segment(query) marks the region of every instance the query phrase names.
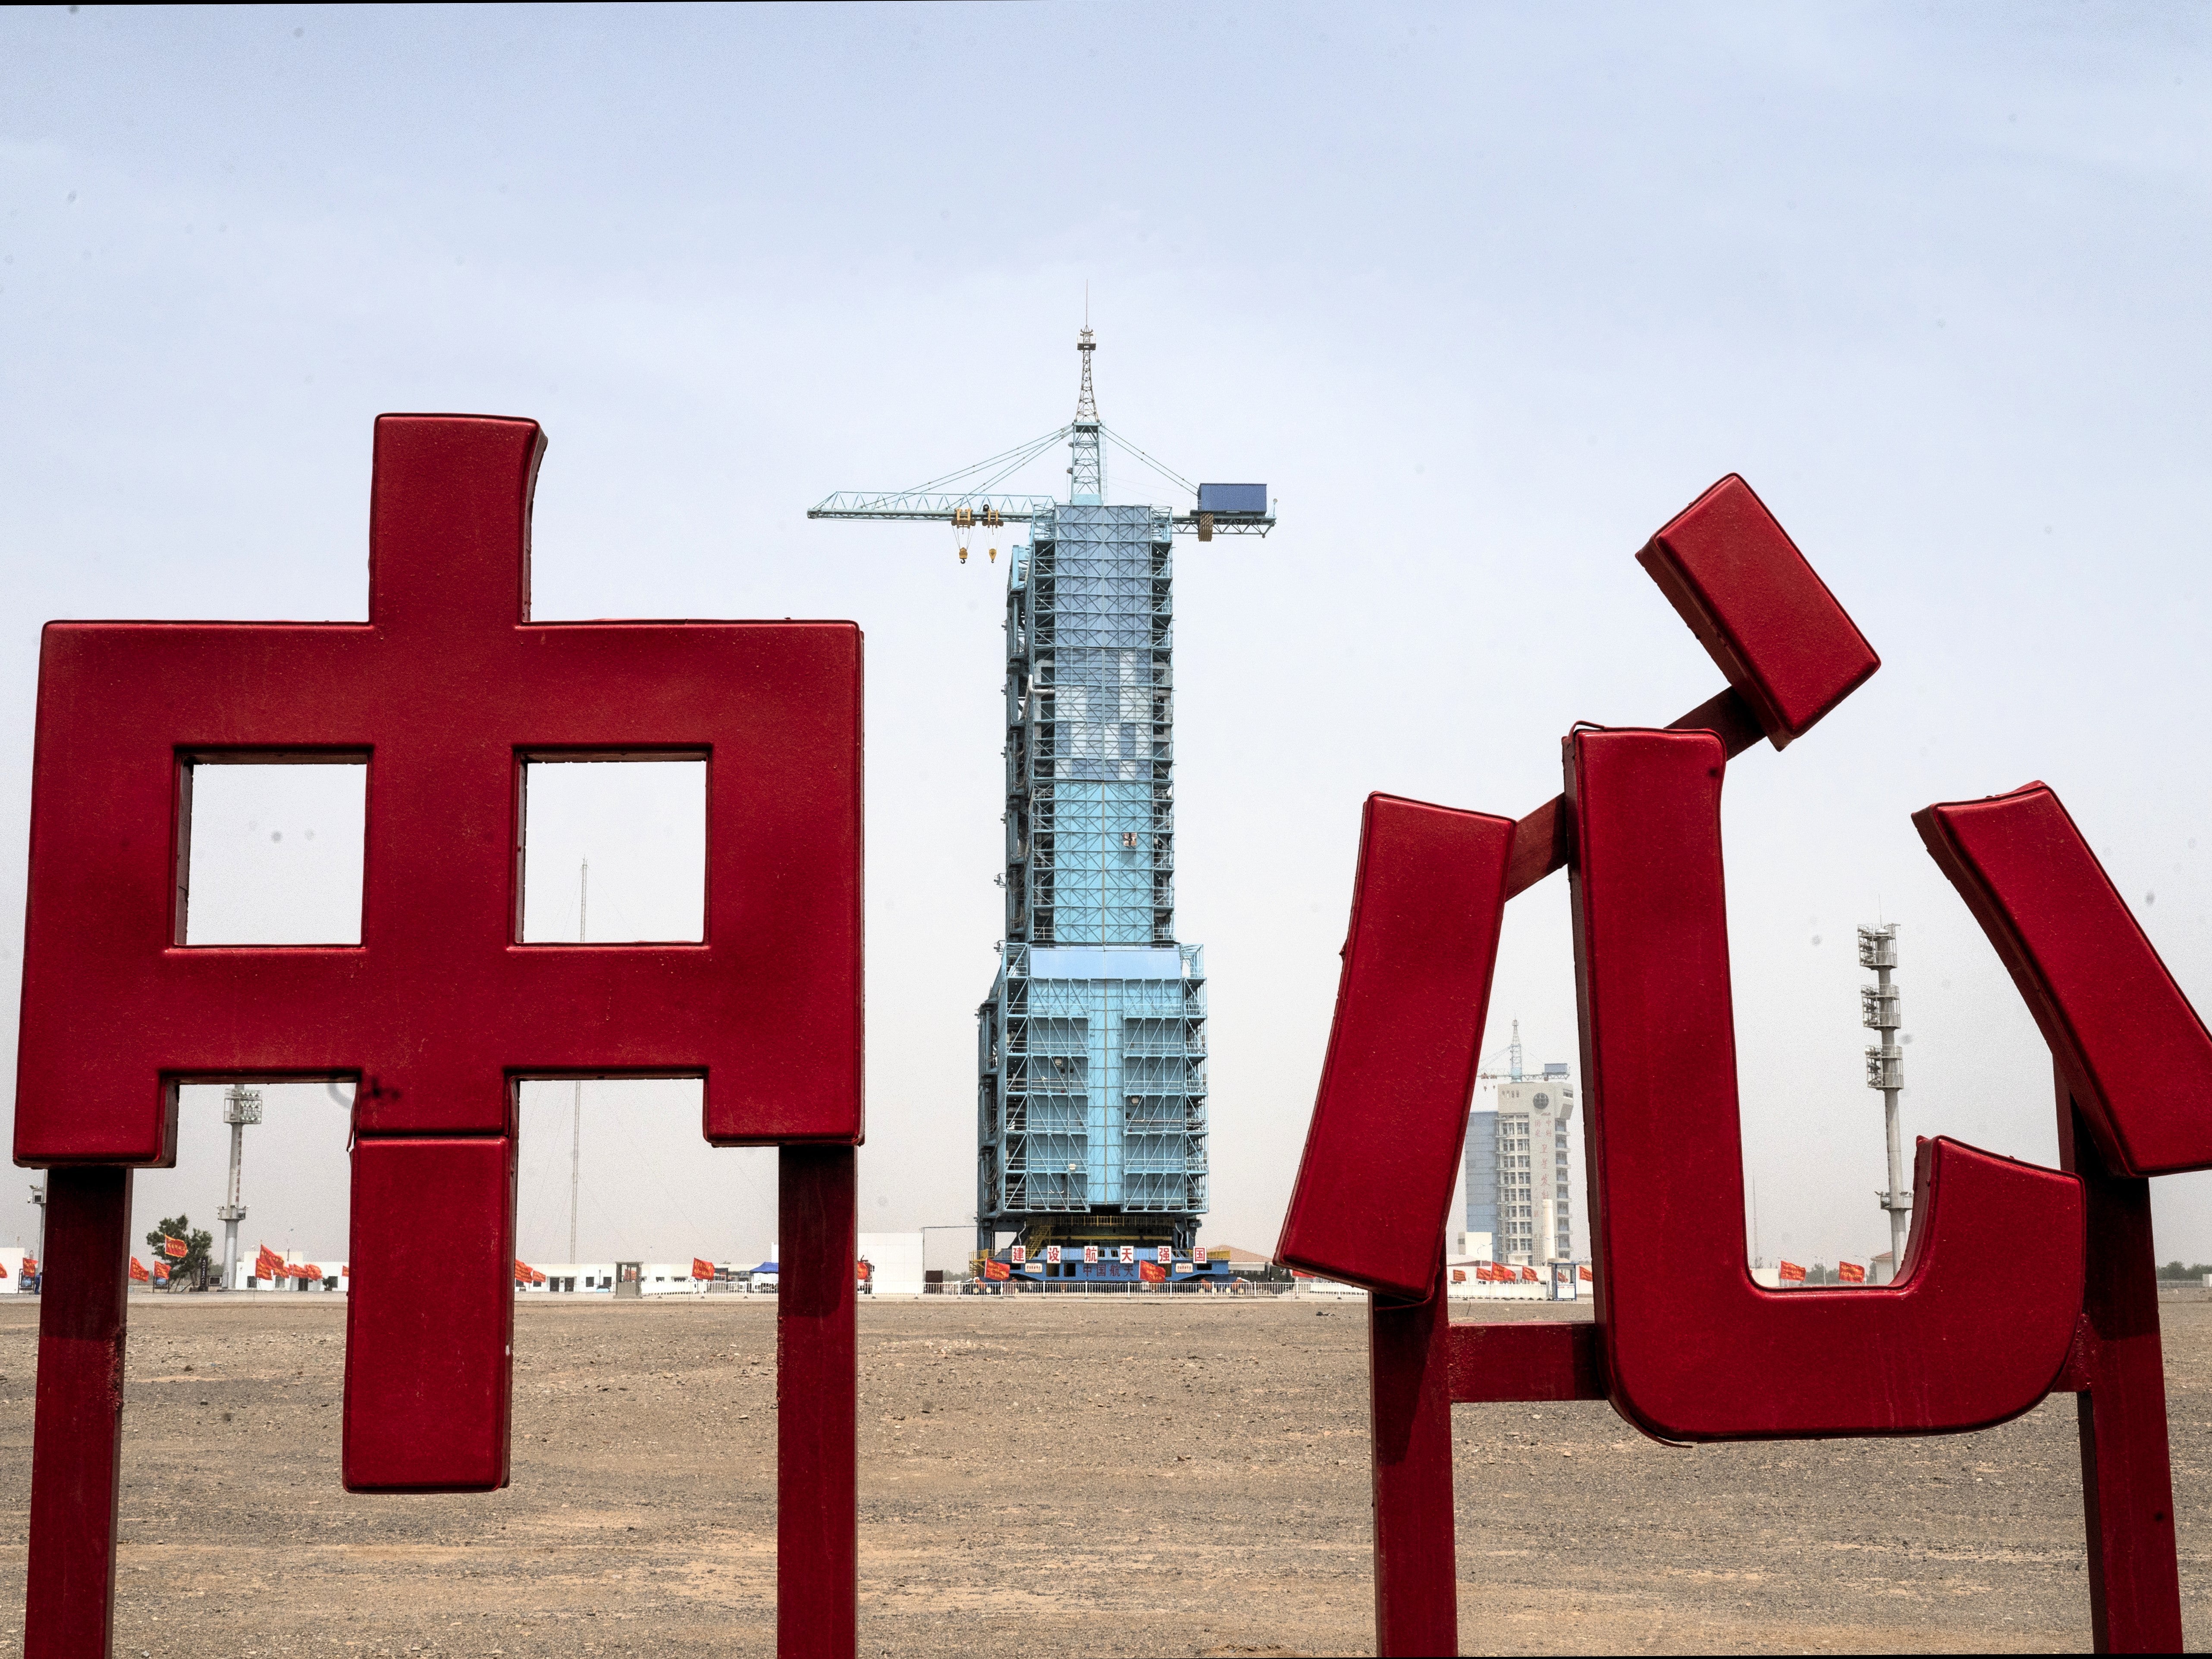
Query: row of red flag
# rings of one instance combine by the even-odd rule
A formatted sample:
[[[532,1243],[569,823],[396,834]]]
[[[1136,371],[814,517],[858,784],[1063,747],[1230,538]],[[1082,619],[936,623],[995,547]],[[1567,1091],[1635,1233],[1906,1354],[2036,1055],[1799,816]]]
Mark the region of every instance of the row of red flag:
[[[1838,1282],[1846,1284],[1862,1284],[1867,1281],[1867,1268],[1851,1262],[1838,1262],[1836,1271]],[[1807,1269],[1802,1266],[1784,1260],[1779,1262],[1778,1271],[1779,1279],[1783,1283],[1802,1285],[1807,1280]]]
[[[259,1247],[254,1269],[254,1277],[272,1280],[289,1277],[302,1280],[323,1279],[327,1276],[319,1264],[289,1264],[264,1244]]]
[[[1514,1283],[1520,1282],[1541,1282],[1541,1276],[1536,1267],[1498,1263],[1477,1262],[1473,1266],[1476,1282]],[[1592,1271],[1587,1264],[1577,1264],[1577,1276],[1580,1282],[1594,1282]]]

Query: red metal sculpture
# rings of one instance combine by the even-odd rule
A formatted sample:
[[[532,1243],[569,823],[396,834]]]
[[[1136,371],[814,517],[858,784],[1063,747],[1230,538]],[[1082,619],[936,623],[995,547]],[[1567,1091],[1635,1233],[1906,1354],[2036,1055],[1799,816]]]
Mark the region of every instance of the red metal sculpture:
[[[343,1464],[352,1490],[485,1490],[507,1480],[516,1081],[528,1076],[702,1077],[704,1138],[716,1146],[782,1146],[780,1644],[787,1651],[850,1654],[854,1630],[854,1148],[861,1138],[861,636],[846,623],[531,623],[527,531],[543,434],[532,421],[388,416],[377,423],[370,533],[370,620],[365,624],[51,623],[43,639],[15,1158],[52,1170],[33,1468],[26,1650],[39,1655],[105,1653],[112,1607],[130,1169],[174,1162],[177,1085],[198,1079],[357,1079]],[[580,946],[520,942],[522,772],[531,758],[703,758],[708,776],[705,938],[696,943]],[[361,945],[221,948],[186,945],[191,781],[198,764],[335,760],[369,766]]]
[[[2082,1197],[2074,1178],[1941,1141],[1922,1143],[1911,1239],[1895,1285],[1883,1289],[1767,1291],[1753,1284],[1743,1261],[1741,1158],[1719,820],[1724,759],[1711,732],[1580,731],[1568,739],[1570,796],[1577,836],[1573,878],[1595,1283],[1613,1406],[1654,1437],[1671,1441],[1942,1432],[1985,1426],[2030,1410],[2048,1391],[2065,1360],[2081,1302]]]
[[[2175,1647],[2180,1638],[2145,1174],[2212,1164],[2212,1042],[2047,791],[1922,813],[1922,831],[2005,956],[2059,1057],[2066,1174],[2010,1162],[1942,1139],[1921,1145],[1913,1231],[1897,1284],[1878,1291],[1767,1292],[1753,1285],[1711,1187],[1741,1178],[1717,807],[1727,761],[1765,737],[1778,749],[1802,735],[1879,666],[1863,638],[1747,486],[1726,478],[1668,525],[1638,556],[1729,678],[1730,689],[1661,732],[1579,729],[1565,742],[1569,793],[1513,825],[1503,882],[1492,886],[1501,819],[1371,797],[1334,1030],[1280,1252],[1298,1267],[1370,1286],[1378,1640],[1384,1654],[1456,1650],[1449,1405],[1457,1401],[1601,1399],[1663,1440],[1957,1431],[2018,1415],[2055,1389],[2081,1392],[2094,1631],[2100,1649]],[[1503,903],[1563,864],[1572,867],[1598,1303],[1595,1323],[1449,1324],[1442,1281],[1443,1223],[1462,1143]],[[1397,895],[1442,880],[1457,934],[1443,949]],[[1428,1239],[1422,1259],[1376,1243],[1378,1233]],[[1998,1252],[2008,1259],[2002,1297],[1988,1293]]]
[[[1959,890],[2002,958],[2053,1051],[2062,1162],[2081,1178],[2088,1203],[2087,1297],[2067,1387],[2077,1392],[2094,1622],[2100,1650],[2179,1650],[2183,1638],[2148,1177],[2212,1166],[2212,1038],[2053,791],[2038,782],[2001,798],[1930,806],[1914,817],[1928,849]]]

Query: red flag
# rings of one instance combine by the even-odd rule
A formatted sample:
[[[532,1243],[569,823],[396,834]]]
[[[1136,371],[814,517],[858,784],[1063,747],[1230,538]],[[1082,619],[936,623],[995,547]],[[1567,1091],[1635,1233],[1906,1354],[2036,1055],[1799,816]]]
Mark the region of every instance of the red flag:
[[[1806,1269],[1801,1266],[1785,1260],[1779,1262],[1778,1270],[1780,1280],[1784,1283],[1803,1284],[1806,1278]]]
[[[1586,1264],[1579,1266],[1578,1272],[1580,1280],[1585,1282],[1594,1282],[1593,1273],[1590,1267]]]
[[[259,1246],[254,1270],[254,1277],[273,1280],[285,1276],[285,1265],[276,1254],[264,1244]]]
[[[514,1281],[519,1284],[526,1284],[532,1282],[533,1270],[529,1265],[518,1259],[514,1263]]]
[[[164,1261],[157,1258],[153,1263],[151,1268],[151,1279],[154,1284],[166,1284],[170,1277],[169,1272]]]
[[[9,1276],[4,1261],[0,1261],[0,1279],[4,1279]],[[30,1258],[26,1256],[24,1265],[24,1269],[27,1273],[32,1270],[33,1264]]]
[[[1837,1269],[1838,1280],[1844,1283],[1863,1283],[1866,1279],[1866,1270],[1861,1265],[1847,1262],[1839,1262]]]
[[[1474,1273],[1477,1282],[1494,1282],[1496,1276],[1495,1268],[1492,1264],[1486,1262],[1477,1262],[1474,1267]]]
[[[303,1280],[318,1280],[325,1277],[323,1271],[319,1265],[310,1263],[304,1266],[299,1270],[299,1277]]]
[[[164,1235],[163,1249],[167,1255],[173,1259],[182,1259],[189,1254],[189,1246],[184,1239],[171,1236]]]
[[[1163,1283],[1168,1279],[1168,1270],[1156,1261],[1139,1262],[1140,1279],[1143,1282]]]
[[[1525,1282],[1540,1282],[1540,1276],[1533,1267],[1522,1266],[1520,1270],[1520,1277]]]
[[[988,1280],[1002,1281],[1009,1279],[1011,1276],[1011,1268],[1008,1263],[998,1261],[991,1261],[985,1263],[985,1274]]]
[[[694,1257],[691,1266],[691,1278],[695,1280],[713,1280],[716,1275],[714,1265],[709,1261]]]
[[[150,1275],[148,1267],[133,1255],[130,1260],[129,1276],[133,1282],[149,1282]]]
[[[35,1274],[38,1270],[38,1263],[36,1258],[27,1255],[23,1259],[21,1272],[27,1275]]]

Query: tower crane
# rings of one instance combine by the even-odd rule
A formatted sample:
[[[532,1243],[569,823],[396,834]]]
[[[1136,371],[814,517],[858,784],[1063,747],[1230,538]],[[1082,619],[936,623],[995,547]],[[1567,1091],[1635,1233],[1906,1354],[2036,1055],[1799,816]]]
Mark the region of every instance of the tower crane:
[[[960,534],[960,560],[966,562],[968,532],[1030,521],[1051,513],[1059,504],[1054,496],[1000,492],[997,487],[1062,441],[1071,445],[1068,505],[1097,505],[1104,500],[1104,446],[1118,448],[1194,498],[1194,506],[1170,515],[1174,532],[1208,541],[1217,535],[1267,535],[1277,522],[1263,487],[1247,484],[1194,484],[1108,428],[1098,418],[1092,389],[1091,359],[1096,345],[1093,331],[1086,326],[1079,334],[1081,379],[1076,416],[1071,422],[1012,448],[903,491],[836,491],[807,511],[809,520],[867,520],[947,522]]]

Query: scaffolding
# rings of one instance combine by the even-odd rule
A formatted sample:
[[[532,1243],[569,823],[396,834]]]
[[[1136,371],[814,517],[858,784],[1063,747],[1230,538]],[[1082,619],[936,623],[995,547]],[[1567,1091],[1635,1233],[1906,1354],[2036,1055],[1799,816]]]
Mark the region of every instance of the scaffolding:
[[[1009,562],[1006,621],[1006,933],[1000,971],[980,1013],[977,1244],[987,1252],[1009,1228],[1034,1247],[1113,1237],[1189,1249],[1207,1202],[1203,951],[1176,942],[1174,923],[1172,594],[1174,515],[1154,507],[1070,503],[1038,514]]]
[[[971,526],[1029,526],[1029,540],[1009,548],[1005,709],[1005,929],[1000,971],[979,1014],[978,1249],[994,1253],[999,1233],[1013,1230],[1032,1250],[1055,1243],[1192,1248],[1208,1200],[1203,952],[1176,940],[1174,915],[1172,554],[1175,537],[1267,536],[1277,523],[1265,483],[1192,483],[1102,422],[1092,385],[1095,339],[1086,320],[1078,341],[1081,381],[1072,423],[908,490],[834,492],[808,511],[810,519],[950,522],[963,567]],[[1106,503],[1108,445],[1195,499],[1187,509]],[[1070,445],[1067,500],[1000,489],[1060,440]]]
[[[1188,1253],[1207,1202],[1206,984],[1202,947],[1120,948],[1042,947],[1007,941],[1000,970],[979,1018],[978,1248],[994,1249],[998,1231],[1017,1230],[1030,1248],[1108,1241],[1170,1245]]]

